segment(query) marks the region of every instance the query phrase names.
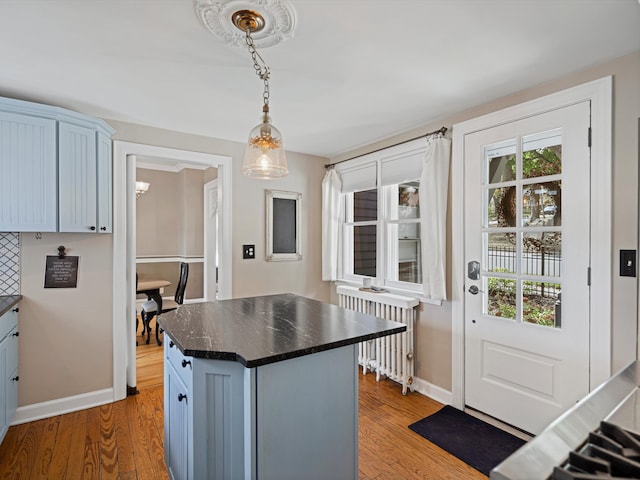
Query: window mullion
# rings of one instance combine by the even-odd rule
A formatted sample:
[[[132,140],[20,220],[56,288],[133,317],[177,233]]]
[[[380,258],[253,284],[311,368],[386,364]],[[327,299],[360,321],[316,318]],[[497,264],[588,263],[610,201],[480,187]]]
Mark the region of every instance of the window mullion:
[[[378,228],[378,237],[379,235],[377,262],[377,273],[376,283],[379,285],[386,285],[387,275],[387,255],[388,251],[387,226],[387,217],[386,213],[388,209],[387,188],[379,186],[381,175],[378,175],[378,197],[379,201],[378,216],[379,225]],[[381,161],[378,161],[379,172],[381,172]]]

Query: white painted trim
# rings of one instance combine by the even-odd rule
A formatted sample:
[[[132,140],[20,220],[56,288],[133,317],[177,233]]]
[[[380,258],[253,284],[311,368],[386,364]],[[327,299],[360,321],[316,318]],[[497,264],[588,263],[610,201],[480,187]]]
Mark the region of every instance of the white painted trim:
[[[452,393],[449,391],[422,379],[414,377],[414,381],[413,386],[415,391],[436,401],[445,405],[450,405],[452,401]]]
[[[174,256],[170,257],[136,257],[136,264],[141,264],[164,263],[182,262],[189,263],[204,263],[205,261],[204,257],[200,256],[195,257]]]
[[[336,287],[337,295],[346,295],[374,302],[382,303],[404,309],[413,308],[419,304],[419,299],[415,296],[409,296],[399,295],[387,292],[377,293],[369,292],[360,290],[359,287],[341,285]]]
[[[212,301],[217,299],[218,292],[217,279],[211,272],[211,266],[216,268],[216,259],[219,259],[220,229],[215,224],[215,237],[212,241],[209,237],[215,223],[211,218],[212,209],[210,203],[210,197],[215,191],[216,199],[215,211],[217,215],[223,200],[220,192],[217,178],[204,184],[203,189],[203,216],[205,257],[204,268],[205,272],[203,286],[203,295],[206,300]],[[211,250],[212,244],[215,244],[214,259],[210,255],[206,255],[206,252]]]
[[[452,405],[457,408],[464,409],[464,282],[465,278],[464,257],[464,141],[465,135],[506,123],[584,101],[591,101],[592,148],[591,153],[591,290],[591,305],[590,384],[591,390],[611,376],[611,347],[612,225],[612,77],[608,76],[521,104],[453,125],[452,196]]]
[[[138,160],[135,167],[139,168],[160,171],[170,172],[174,173],[178,173],[186,168],[197,170],[206,170],[210,165],[196,165],[188,163],[175,163],[169,164],[146,162],[143,160]]]
[[[114,390],[111,388],[105,389],[57,399],[19,407],[13,420],[11,425],[16,425],[77,411],[107,404],[114,402]]]
[[[453,125],[451,174],[452,178],[451,207],[452,215],[452,245],[451,250],[452,274],[451,300],[452,318],[452,405],[460,410],[464,410],[464,347],[465,343],[464,332],[464,283],[465,279],[464,256],[464,133],[464,126]]]
[[[384,289],[389,293],[397,295],[404,296],[417,297],[421,303],[439,306],[443,304],[442,300],[436,300],[422,296],[417,291],[413,291],[401,289],[385,286]],[[334,285],[337,287],[341,285],[348,286],[358,287],[362,286],[362,281],[357,281],[359,282],[348,280],[341,279],[334,281]]]
[[[114,141],[113,158],[113,317],[113,400],[125,399],[127,383],[135,386],[135,312],[136,308],[135,289],[135,270],[129,267],[135,263],[132,245],[135,245],[135,232],[132,221],[136,217],[127,214],[127,205],[135,205],[134,183],[135,179],[135,162],[126,159],[135,160],[135,156],[165,159],[217,167],[223,201],[219,219],[222,241],[221,252],[229,252],[220,256],[219,299],[231,298],[232,292],[232,157],[119,141]]]

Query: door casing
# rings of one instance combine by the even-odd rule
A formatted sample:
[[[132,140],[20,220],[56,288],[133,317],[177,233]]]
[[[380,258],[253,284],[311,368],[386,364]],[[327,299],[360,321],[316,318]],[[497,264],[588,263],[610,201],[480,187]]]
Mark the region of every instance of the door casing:
[[[131,268],[135,263],[135,213],[130,214],[131,206],[135,204],[135,155],[163,159],[181,160],[189,163],[204,164],[217,167],[219,184],[222,191],[222,205],[219,213],[220,227],[222,233],[220,251],[230,253],[221,255],[218,299],[231,298],[232,276],[231,254],[232,210],[232,157],[121,141],[115,141],[113,152],[113,310],[112,318],[113,330],[113,401],[124,399],[127,394],[127,386],[135,387],[136,383],[135,360],[135,268]]]
[[[462,410],[465,404],[464,379],[464,359],[465,333],[464,326],[465,276],[464,253],[464,137],[468,134],[583,101],[591,100],[591,197],[590,201],[591,213],[590,244],[591,291],[599,293],[591,297],[590,316],[591,320],[590,359],[590,390],[611,376],[611,342],[612,224],[612,76],[600,79],[453,125],[452,180],[452,347],[452,405]]]

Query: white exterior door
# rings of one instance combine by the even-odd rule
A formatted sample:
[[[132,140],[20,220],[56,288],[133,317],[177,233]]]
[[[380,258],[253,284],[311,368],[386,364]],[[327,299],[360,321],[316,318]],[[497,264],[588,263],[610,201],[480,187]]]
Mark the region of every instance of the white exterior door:
[[[464,147],[465,289],[465,404],[535,435],[589,391],[589,259],[590,151],[588,143],[590,103],[587,101],[466,135]]]

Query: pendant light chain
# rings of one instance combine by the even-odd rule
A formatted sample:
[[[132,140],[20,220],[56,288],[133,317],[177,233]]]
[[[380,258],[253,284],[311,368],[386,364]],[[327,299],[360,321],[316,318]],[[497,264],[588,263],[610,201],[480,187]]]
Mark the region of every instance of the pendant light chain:
[[[258,76],[264,83],[263,101],[265,106],[269,106],[269,80],[270,70],[263,58],[259,54],[256,49],[252,38],[251,37],[249,28],[246,31],[246,42],[253,61],[254,70]]]

